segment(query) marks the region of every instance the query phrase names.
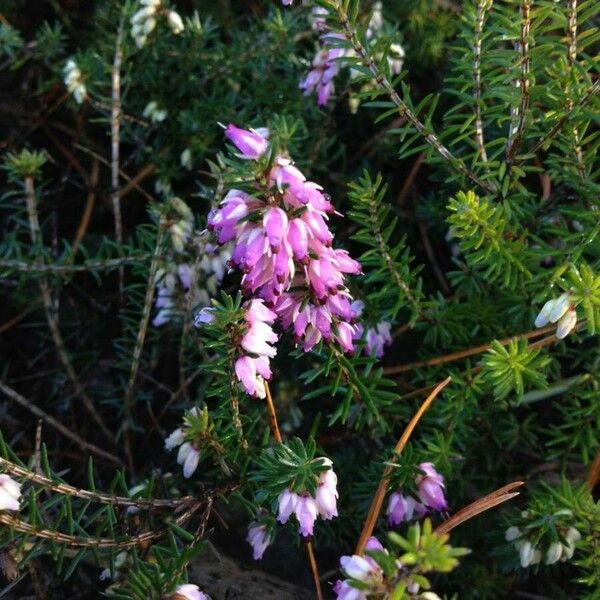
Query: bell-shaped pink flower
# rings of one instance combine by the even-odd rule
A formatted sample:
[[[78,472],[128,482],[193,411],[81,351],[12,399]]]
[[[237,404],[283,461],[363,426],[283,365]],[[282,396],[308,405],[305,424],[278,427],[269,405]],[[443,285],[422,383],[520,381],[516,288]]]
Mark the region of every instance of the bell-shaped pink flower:
[[[183,584],[178,587],[175,592],[171,597],[171,600],[209,600],[208,596],[201,591],[197,585],[189,584]]]
[[[442,511],[447,509],[447,503],[444,494],[444,480],[442,475],[437,472],[432,463],[420,463],[419,468],[426,474],[417,476],[415,481],[418,487],[418,494],[421,501],[425,506],[435,510]]]
[[[267,210],[263,218],[263,226],[272,249],[275,253],[279,249],[285,236],[288,224],[288,218],[286,213],[279,207],[272,207]]]
[[[320,474],[316,492],[316,501],[319,514],[323,519],[328,520],[338,516],[337,505],[338,494],[337,489],[337,477],[331,468]]]
[[[288,521],[291,514],[295,512],[299,498],[297,494],[286,488],[280,495],[278,499],[278,514],[277,519],[280,523],[284,524]]]
[[[302,263],[306,262],[308,255],[308,229],[305,223],[300,219],[292,219],[289,223],[287,237],[289,243],[295,258]]]
[[[248,532],[247,540],[252,547],[254,560],[261,560],[266,549],[271,543],[271,538],[268,532],[268,528],[264,525],[254,523],[250,525]]]
[[[247,130],[239,128],[230,123],[225,130],[225,134],[230,141],[235,145],[240,152],[240,158],[247,159],[256,160],[264,154],[268,146],[268,141],[258,131],[253,129]]]
[[[303,495],[298,497],[295,510],[295,514],[299,524],[299,532],[305,537],[313,535],[314,524],[318,515],[318,508],[315,499],[308,495]]]

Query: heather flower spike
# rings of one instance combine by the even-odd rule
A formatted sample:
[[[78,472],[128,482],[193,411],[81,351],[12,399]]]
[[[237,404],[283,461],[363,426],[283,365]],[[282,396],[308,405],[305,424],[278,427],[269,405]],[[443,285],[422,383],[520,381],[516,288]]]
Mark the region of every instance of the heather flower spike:
[[[243,271],[242,289],[248,295],[260,298],[271,313],[267,322],[251,326],[241,340],[242,354],[235,364],[236,375],[248,393],[263,397],[262,381],[270,377],[268,359],[274,356],[277,337],[270,327],[277,318],[285,330],[293,330],[295,338],[307,352],[322,340],[337,342],[345,352],[353,352],[357,328],[352,316],[351,298],[345,284],[346,275],[361,273],[361,265],[342,250],[332,248],[334,237],[328,226],[329,215],[335,212],[330,200],[316,183],[308,181],[286,156],[276,156],[266,176],[270,186],[275,186],[280,192],[274,195],[266,190],[252,196],[241,190],[230,190],[221,203],[208,217],[208,227],[220,244],[232,241],[231,265]],[[226,135],[240,151],[242,158],[257,160],[266,152],[268,145],[267,133],[262,130],[244,130],[230,124],[225,130]]]

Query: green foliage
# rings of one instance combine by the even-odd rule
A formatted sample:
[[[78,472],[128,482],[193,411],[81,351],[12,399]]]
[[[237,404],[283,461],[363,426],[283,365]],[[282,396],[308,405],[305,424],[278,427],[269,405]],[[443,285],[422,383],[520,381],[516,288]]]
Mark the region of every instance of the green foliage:
[[[483,369],[493,389],[495,398],[499,400],[505,400],[510,394],[515,394],[517,404],[523,397],[526,385],[538,389],[543,389],[547,387],[547,382],[544,371],[550,362],[550,358],[542,354],[540,349],[529,349],[526,340],[512,340],[505,346],[494,339],[489,350],[483,360]]]

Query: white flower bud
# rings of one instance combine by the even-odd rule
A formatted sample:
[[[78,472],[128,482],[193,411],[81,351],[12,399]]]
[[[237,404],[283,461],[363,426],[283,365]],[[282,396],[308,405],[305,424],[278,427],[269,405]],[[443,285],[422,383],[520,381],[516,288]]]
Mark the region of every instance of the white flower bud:
[[[526,568],[532,563],[534,556],[534,549],[530,541],[526,540],[520,545],[519,553],[520,557],[520,563],[522,568]]]
[[[563,293],[555,302],[549,315],[549,322],[555,323],[569,310],[570,304],[570,298],[567,293]]]
[[[575,326],[577,322],[577,315],[575,310],[571,309],[566,312],[560,319],[558,322],[556,333],[556,337],[559,339],[563,339],[572,331]]]
[[[181,17],[177,12],[173,10],[169,10],[167,13],[167,17],[168,23],[173,33],[173,34],[177,35],[184,30],[184,25],[183,21]]]
[[[546,564],[550,565],[556,563],[561,557],[563,549],[563,545],[559,542],[554,542],[549,546],[546,556]]]
[[[510,526],[506,531],[505,534],[505,540],[509,542],[513,541],[520,536],[521,536],[521,531],[518,527],[514,526]]]

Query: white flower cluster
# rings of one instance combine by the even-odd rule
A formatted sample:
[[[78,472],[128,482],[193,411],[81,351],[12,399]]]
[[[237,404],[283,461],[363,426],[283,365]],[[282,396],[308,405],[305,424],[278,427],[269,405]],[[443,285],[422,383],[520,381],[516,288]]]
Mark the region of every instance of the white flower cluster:
[[[69,59],[63,69],[64,79],[64,83],[69,93],[73,94],[75,101],[80,104],[87,98],[87,91],[81,71],[74,60],[75,59]]]
[[[151,32],[155,29],[157,22],[157,17],[161,14],[165,14],[169,26],[173,34],[177,35],[184,30],[184,24],[182,18],[176,11],[169,9],[161,9],[161,0],[140,0],[140,7],[131,19],[131,34],[138,48],[142,48],[146,43]]]
[[[535,326],[539,328],[551,323],[557,323],[556,336],[559,340],[565,338],[573,329],[577,322],[577,316],[575,308],[571,304],[571,299],[568,293],[563,293],[559,298],[550,300],[544,304],[535,321]]]
[[[148,119],[153,123],[157,123],[161,122],[165,120],[168,114],[166,109],[160,109],[157,101],[150,101],[146,106],[143,111],[143,116]]]
[[[8,510],[15,511],[20,510],[21,484],[12,479],[9,475],[4,474],[0,474],[0,511]]]
[[[581,537],[580,532],[573,527],[569,527],[564,533],[564,538],[565,542],[557,541],[553,542],[548,548],[544,556],[539,549],[534,546],[530,540],[524,537],[525,533],[520,528],[515,526],[510,526],[505,533],[505,539],[510,542],[513,542],[515,547],[519,551],[520,563],[523,568],[543,562],[548,565],[554,564],[559,561],[564,562],[572,558],[575,550],[575,544]]]

